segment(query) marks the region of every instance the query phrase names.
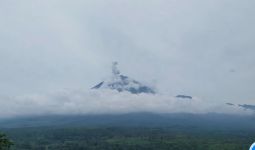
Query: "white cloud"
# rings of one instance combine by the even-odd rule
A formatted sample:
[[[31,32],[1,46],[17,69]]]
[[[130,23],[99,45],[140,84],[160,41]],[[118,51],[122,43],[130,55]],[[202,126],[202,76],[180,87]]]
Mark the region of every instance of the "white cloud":
[[[119,61],[123,73],[138,80],[150,81],[155,80],[158,84],[158,88],[162,91],[170,93],[183,93],[193,95],[199,95],[207,99],[212,99],[219,102],[223,99],[231,100],[231,102],[242,102],[254,98],[255,55],[254,46],[255,32],[254,28],[255,0],[242,1],[224,0],[180,0],[77,0],[73,1],[67,0],[28,0],[24,1],[16,0],[7,1],[0,1],[0,95],[17,95],[28,93],[44,92],[66,87],[75,88],[89,88],[99,80],[106,76],[112,61]],[[232,68],[236,72],[229,72]]]
[[[62,114],[66,115],[75,114],[117,114],[137,112],[167,113],[193,113],[197,114],[214,112],[215,113],[238,114],[249,114],[253,113],[249,111],[245,111],[241,108],[228,106],[224,103],[213,103],[197,98],[193,98],[192,100],[178,99],[172,96],[166,95],[156,95],[142,94],[138,95],[132,94],[125,92],[120,93],[115,91],[109,90],[92,90],[88,91],[76,90],[61,90],[63,91],[54,92],[47,94],[41,94],[24,96],[12,97],[1,98],[0,103],[0,111],[1,109],[0,117],[26,116],[41,115],[51,115]]]

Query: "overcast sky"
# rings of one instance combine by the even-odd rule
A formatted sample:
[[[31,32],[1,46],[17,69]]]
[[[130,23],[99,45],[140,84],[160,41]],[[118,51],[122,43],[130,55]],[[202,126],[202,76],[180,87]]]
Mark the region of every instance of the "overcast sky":
[[[122,73],[140,81],[155,85],[160,92],[172,95],[185,94],[213,101],[246,103],[255,104],[255,11],[255,0],[249,0],[115,0],[4,0],[0,0],[0,95],[12,96],[46,92],[64,89],[88,89],[109,76],[111,72],[111,61],[118,61]]]

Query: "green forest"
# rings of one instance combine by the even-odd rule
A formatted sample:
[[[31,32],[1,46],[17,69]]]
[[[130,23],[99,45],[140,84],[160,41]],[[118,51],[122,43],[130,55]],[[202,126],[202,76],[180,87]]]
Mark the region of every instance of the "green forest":
[[[4,150],[11,146],[9,150],[187,150],[185,149],[194,150],[248,150],[250,145],[255,141],[255,132],[249,131],[233,130],[235,131],[213,130],[203,130],[196,128],[189,128],[182,129],[174,127],[162,128],[125,127],[66,127],[37,127],[35,128],[26,128],[6,129],[2,129],[1,132],[6,134],[6,136],[1,134],[1,146],[0,150]],[[5,146],[2,142],[3,141],[7,142]]]

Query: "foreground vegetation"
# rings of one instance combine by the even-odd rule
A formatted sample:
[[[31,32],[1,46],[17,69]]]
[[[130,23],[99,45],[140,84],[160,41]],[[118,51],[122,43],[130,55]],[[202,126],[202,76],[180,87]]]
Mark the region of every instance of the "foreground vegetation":
[[[4,132],[13,140],[15,144],[11,149],[16,150],[93,150],[99,149],[106,150],[170,150],[183,150],[187,149],[192,150],[248,150],[251,143],[255,142],[255,132],[247,131],[239,131],[203,130],[190,128],[180,129],[175,127],[171,128],[153,128],[131,127],[113,127],[105,128],[107,127],[89,128],[81,127],[45,128],[40,128],[35,128],[5,129]]]
[[[7,138],[5,134],[0,133],[0,150],[6,150],[10,148],[12,144],[13,146],[13,143]]]

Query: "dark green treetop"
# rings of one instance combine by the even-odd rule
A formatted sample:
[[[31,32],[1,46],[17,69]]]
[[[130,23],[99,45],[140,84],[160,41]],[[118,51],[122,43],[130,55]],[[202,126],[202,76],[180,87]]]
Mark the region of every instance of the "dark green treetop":
[[[8,150],[13,144],[6,136],[5,134],[0,133],[0,150]]]

